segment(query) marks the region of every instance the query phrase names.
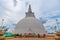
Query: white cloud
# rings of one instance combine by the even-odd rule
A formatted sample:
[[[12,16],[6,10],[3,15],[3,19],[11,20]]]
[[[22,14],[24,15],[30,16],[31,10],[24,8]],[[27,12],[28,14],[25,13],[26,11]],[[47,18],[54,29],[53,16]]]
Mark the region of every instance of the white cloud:
[[[56,20],[52,19],[48,20],[44,25],[45,26],[52,26],[56,24]]]
[[[2,10],[2,12],[0,12],[2,14],[3,13],[3,15],[2,18],[4,18],[4,16],[6,16],[6,18],[9,17],[10,20],[12,20],[12,17],[15,20],[15,22],[23,17],[23,14],[25,9],[24,8],[25,7],[24,1],[17,0],[18,3],[17,3],[17,6],[15,7],[13,6],[13,0],[5,0],[5,1],[1,1],[2,3],[1,3],[1,6],[3,6],[1,10]],[[3,10],[4,10],[5,12],[3,13]],[[4,9],[2,10],[2,9]],[[22,11],[23,10],[23,11]]]

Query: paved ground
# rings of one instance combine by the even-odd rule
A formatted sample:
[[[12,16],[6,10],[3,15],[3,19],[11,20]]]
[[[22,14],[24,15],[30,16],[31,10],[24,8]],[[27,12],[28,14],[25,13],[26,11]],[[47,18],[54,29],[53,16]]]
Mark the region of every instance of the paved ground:
[[[9,39],[12,40],[56,40],[53,38],[15,38],[13,39]]]

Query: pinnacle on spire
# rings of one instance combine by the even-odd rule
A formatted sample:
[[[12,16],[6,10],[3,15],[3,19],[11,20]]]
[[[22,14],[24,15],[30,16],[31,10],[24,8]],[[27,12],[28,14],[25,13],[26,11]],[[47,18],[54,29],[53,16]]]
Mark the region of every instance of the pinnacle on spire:
[[[29,7],[28,12],[32,12],[31,7],[31,5],[29,5]]]

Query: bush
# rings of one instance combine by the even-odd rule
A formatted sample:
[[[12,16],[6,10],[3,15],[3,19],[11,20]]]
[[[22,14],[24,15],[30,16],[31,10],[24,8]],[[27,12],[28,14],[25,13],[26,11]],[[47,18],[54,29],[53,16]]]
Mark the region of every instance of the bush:
[[[16,36],[19,36],[19,34],[16,34]]]

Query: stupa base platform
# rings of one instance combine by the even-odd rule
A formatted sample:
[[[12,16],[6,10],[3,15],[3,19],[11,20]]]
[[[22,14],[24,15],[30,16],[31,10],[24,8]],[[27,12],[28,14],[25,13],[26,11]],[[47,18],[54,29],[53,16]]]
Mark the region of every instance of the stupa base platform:
[[[13,38],[11,39],[5,39],[8,40],[56,40],[53,38]]]

